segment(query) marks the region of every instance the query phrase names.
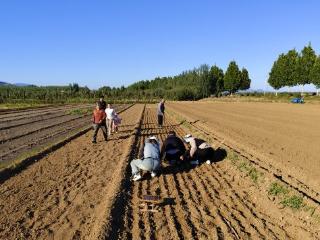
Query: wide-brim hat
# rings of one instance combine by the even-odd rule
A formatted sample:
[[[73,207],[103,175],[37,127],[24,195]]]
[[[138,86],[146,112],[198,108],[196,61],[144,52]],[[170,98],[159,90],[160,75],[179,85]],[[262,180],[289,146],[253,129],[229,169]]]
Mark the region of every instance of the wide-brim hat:
[[[156,140],[157,142],[157,138],[154,136],[149,137],[150,140]]]
[[[192,135],[190,134],[188,134],[184,136],[184,141],[188,143],[189,143],[192,138]]]

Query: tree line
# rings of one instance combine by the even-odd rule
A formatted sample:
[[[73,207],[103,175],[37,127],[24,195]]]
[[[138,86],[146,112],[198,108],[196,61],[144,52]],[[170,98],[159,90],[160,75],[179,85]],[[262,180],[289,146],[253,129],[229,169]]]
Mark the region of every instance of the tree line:
[[[112,88],[108,86],[104,86],[96,90],[91,90],[87,87],[80,87],[77,83],[69,84],[69,86],[51,86],[41,87],[33,86],[19,87],[11,85],[0,86],[0,103],[16,99],[25,100],[35,100],[48,103],[65,102],[74,99],[79,99],[91,101],[98,98],[103,95],[111,101],[120,99],[124,99],[136,101],[147,101],[155,99],[164,98],[174,100],[195,100],[211,96],[220,96],[223,91],[234,93],[239,90],[245,90],[249,88],[251,82],[247,68],[240,69],[235,61],[231,61],[225,73],[217,65],[211,66],[204,64],[199,67],[189,71],[185,71],[178,75],[166,77],[160,77],[150,80],[142,80],[125,87]]]
[[[234,93],[239,90],[245,90],[250,88],[251,79],[250,81],[248,70],[245,68],[240,69],[235,61],[231,61],[225,73],[224,73],[222,69],[215,65],[211,66],[204,64],[199,67],[192,70],[182,72],[181,74],[171,77],[158,77],[152,80],[140,81],[128,86],[126,90],[127,92],[140,98],[148,98],[157,97],[155,98],[163,97],[167,99],[178,100],[195,100],[208,97],[212,95],[217,97],[221,96],[222,91],[227,91],[231,93]]]
[[[273,64],[273,65],[269,74],[268,82],[273,88],[277,90],[283,87],[287,86],[291,87],[299,85],[305,86],[303,85],[308,84],[314,84],[318,88],[320,88],[320,55],[317,56],[311,45],[311,43],[303,48],[301,52],[299,53],[294,49],[289,50],[287,53],[281,53]]]

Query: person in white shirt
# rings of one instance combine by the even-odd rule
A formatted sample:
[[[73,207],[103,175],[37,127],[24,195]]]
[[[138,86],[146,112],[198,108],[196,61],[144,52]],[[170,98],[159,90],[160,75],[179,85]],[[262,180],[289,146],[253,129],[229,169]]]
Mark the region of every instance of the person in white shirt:
[[[214,160],[214,150],[209,143],[201,139],[192,137],[192,136],[193,135],[189,134],[184,137],[184,141],[190,145],[190,150],[186,152],[187,154],[186,158],[187,157],[190,161],[191,164],[196,165],[197,165],[203,162],[207,162],[205,163],[210,164],[212,163],[210,162]]]
[[[114,125],[115,111],[112,107],[111,104],[108,104],[106,110],[105,108],[107,122],[108,130],[108,134],[111,135],[111,131],[113,132]]]

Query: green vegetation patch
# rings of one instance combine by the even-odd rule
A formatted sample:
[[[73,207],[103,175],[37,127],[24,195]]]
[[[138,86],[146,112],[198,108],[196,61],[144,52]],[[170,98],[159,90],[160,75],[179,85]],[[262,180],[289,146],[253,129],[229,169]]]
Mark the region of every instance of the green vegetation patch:
[[[285,207],[289,207],[293,209],[300,209],[303,207],[305,207],[305,211],[308,211],[313,209],[312,207],[308,207],[303,201],[303,197],[299,195],[293,194],[294,195],[290,195],[290,190],[285,185],[281,184],[278,182],[275,182],[271,183],[268,193],[270,195],[277,196],[281,201],[280,203]]]
[[[295,195],[285,198],[282,202],[281,200],[281,205],[282,203],[284,207],[285,206],[289,207],[293,209],[300,209],[303,205],[304,207],[303,198],[300,196]]]
[[[268,194],[271,195],[276,196],[283,195],[287,195],[289,193],[289,189],[277,182],[273,182],[270,186],[269,191],[268,189]]]
[[[257,170],[258,169],[254,167],[252,163],[251,163],[247,160],[239,157],[239,155],[232,151],[228,151],[228,157],[231,161],[232,164],[236,166],[237,169],[246,174],[247,174],[254,183],[258,183],[262,178],[264,174],[261,172]]]

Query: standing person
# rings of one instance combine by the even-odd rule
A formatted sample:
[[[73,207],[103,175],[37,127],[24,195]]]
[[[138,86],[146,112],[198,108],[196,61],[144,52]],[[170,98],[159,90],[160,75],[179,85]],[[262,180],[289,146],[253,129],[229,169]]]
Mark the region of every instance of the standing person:
[[[160,127],[160,129],[163,125],[164,114],[165,110],[165,106],[164,105],[165,101],[163,98],[158,105],[157,109],[158,123],[158,127]]]
[[[115,115],[113,123],[114,123],[114,130],[117,134],[118,130],[118,127],[121,123],[122,119],[115,111]]]
[[[104,100],[104,96],[102,96],[104,95],[100,96],[99,103],[101,107],[102,110],[105,111],[106,107],[107,106],[105,101]],[[104,124],[108,130],[107,124],[105,119],[104,122],[101,124]]]
[[[178,137],[177,137],[175,132],[171,130],[168,135],[163,144],[161,150],[161,156],[163,156],[165,160],[170,161],[168,162],[172,165],[176,163],[176,162],[180,160],[184,160],[184,156],[186,149],[182,140]]]
[[[99,100],[100,105],[102,110],[105,110],[107,105],[106,106],[106,102],[104,100],[104,96],[101,96]]]
[[[160,152],[160,144],[155,136],[152,136],[147,139],[146,140],[144,146],[143,158],[141,159],[135,159],[131,161],[130,165],[131,165],[133,180],[134,181],[140,180],[142,177],[140,173],[140,170],[144,170],[150,172],[151,172],[151,177],[155,177],[157,173],[155,172],[160,169],[161,165]]]
[[[198,165],[200,163],[206,162],[207,164],[211,164],[211,161],[214,160],[214,151],[210,144],[203,140],[198,138],[194,138],[191,134],[189,134],[184,137],[185,142],[189,144],[190,148],[190,150],[186,152],[186,158],[189,159],[190,163],[194,165]]]
[[[96,107],[96,108],[93,113],[93,118],[92,122],[93,122],[94,133],[92,141],[92,143],[96,143],[96,137],[99,130],[101,127],[105,141],[107,141],[107,129],[105,123],[106,116],[105,112],[102,108],[100,102],[97,102]]]
[[[111,104],[108,104],[106,109],[105,109],[107,121],[108,134],[111,135],[111,131],[115,130],[113,129],[114,125],[113,123],[115,115],[115,111],[112,107]]]

